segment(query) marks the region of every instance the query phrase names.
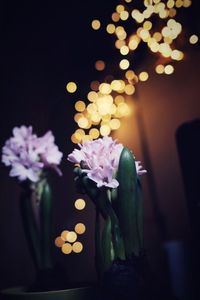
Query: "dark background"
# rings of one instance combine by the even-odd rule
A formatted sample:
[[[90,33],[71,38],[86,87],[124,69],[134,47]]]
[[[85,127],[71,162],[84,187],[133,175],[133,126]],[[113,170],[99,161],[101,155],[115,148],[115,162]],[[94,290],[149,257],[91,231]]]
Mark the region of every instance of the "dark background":
[[[111,41],[112,37],[105,33],[105,29],[95,32],[90,26],[92,19],[99,18],[104,25],[108,23],[110,16],[118,2],[114,0],[94,1],[90,0],[84,1],[77,1],[59,1],[55,2],[35,1],[2,1],[1,59],[3,78],[1,82],[0,131],[0,147],[2,147],[6,139],[10,137],[13,126],[32,125],[36,134],[41,135],[51,128],[56,138],[56,142],[64,155],[61,167],[63,172],[63,178],[53,176],[54,212],[54,237],[58,236],[62,230],[73,227],[75,223],[80,221],[86,223],[88,231],[82,238],[85,248],[83,254],[64,256],[58,249],[54,249],[54,254],[56,258],[67,270],[69,276],[72,281],[95,280],[95,271],[93,261],[93,225],[94,217],[92,204],[88,201],[86,209],[82,212],[78,212],[73,208],[73,203],[77,196],[73,182],[72,167],[66,160],[67,154],[71,152],[74,147],[70,139],[76,124],[73,119],[74,111],[74,101],[85,98],[88,91],[91,80],[100,79],[101,75],[94,69],[95,60],[102,59],[112,65],[118,57],[118,53]],[[27,247],[21,222],[18,201],[20,189],[14,179],[8,178],[8,170],[1,163],[0,170],[1,181],[0,218],[0,289],[15,285],[30,283],[34,276],[34,268]],[[185,24],[191,31],[198,29],[198,1],[196,0],[191,8],[187,17],[183,16]],[[75,81],[79,87],[75,96],[67,93],[65,88],[67,81]],[[138,58],[145,59],[145,51],[141,49]]]

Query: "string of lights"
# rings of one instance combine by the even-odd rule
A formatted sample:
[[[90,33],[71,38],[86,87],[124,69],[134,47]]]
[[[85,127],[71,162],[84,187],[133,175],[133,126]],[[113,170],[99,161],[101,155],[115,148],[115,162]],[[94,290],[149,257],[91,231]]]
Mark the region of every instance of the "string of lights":
[[[124,4],[118,4],[111,15],[111,21],[105,26],[106,32],[110,35],[114,36],[114,45],[119,51],[121,58],[115,67],[121,69],[123,73],[123,78],[115,78],[111,75],[112,79],[104,82],[92,81],[90,85],[90,90],[87,95],[87,100],[84,101],[80,100],[75,103],[75,112],[74,120],[79,128],[72,134],[71,139],[73,143],[78,143],[98,138],[100,136],[105,136],[110,135],[112,131],[120,128],[122,118],[130,114],[131,110],[126,101],[127,96],[131,96],[135,93],[136,85],[139,81],[148,81],[149,75],[147,71],[142,71],[138,74],[129,66],[134,66],[133,59],[135,52],[140,50],[140,44],[146,44],[146,50],[157,56],[157,63],[154,67],[156,73],[169,75],[173,73],[175,68],[175,63],[184,59],[184,52],[176,48],[176,42],[181,36],[183,29],[183,25],[175,19],[179,9],[185,9],[191,6],[192,0],[170,0],[166,1],[154,0],[143,0],[143,10],[137,9],[133,0],[124,0]],[[95,19],[90,23],[93,30],[104,30],[100,20]],[[106,63],[99,59],[95,64],[96,71],[104,71],[106,67]],[[75,93],[77,89],[77,85],[73,82],[69,82],[66,87],[68,93]],[[192,34],[188,39],[189,43],[194,44],[198,42],[198,35]],[[134,28],[129,35],[130,28]]]
[[[77,240],[79,236],[84,234],[86,230],[86,226],[82,223],[78,223],[74,226],[74,230],[63,230],[59,236],[57,236],[54,242],[56,247],[60,248],[63,254],[77,253],[81,253],[83,250],[83,244],[79,241]],[[76,209],[81,211],[82,210],[85,208],[86,204],[84,199],[83,199],[80,198],[75,201],[74,205]]]

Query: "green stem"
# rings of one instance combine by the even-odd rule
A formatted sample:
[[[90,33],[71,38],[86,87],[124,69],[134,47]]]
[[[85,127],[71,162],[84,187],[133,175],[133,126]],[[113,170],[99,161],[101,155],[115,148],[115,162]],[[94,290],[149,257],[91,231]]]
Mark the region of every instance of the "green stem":
[[[21,210],[22,220],[29,249],[35,265],[37,270],[44,270],[52,268],[52,259],[51,255],[52,241],[51,230],[52,222],[51,218],[52,206],[51,192],[47,180],[44,178],[37,183],[27,187],[22,195],[21,200]]]
[[[104,271],[108,269],[111,264],[112,259],[111,254],[111,250],[112,236],[111,232],[112,226],[110,217],[106,217],[108,218],[105,220],[104,228],[102,234],[102,248],[104,263]]]
[[[102,250],[100,228],[100,214],[98,209],[96,207],[96,211],[95,228],[95,262],[96,266],[97,274],[99,278],[100,279],[101,279],[103,274],[104,268],[104,264]]]
[[[138,204],[139,198],[138,200],[137,185],[137,176],[135,164],[135,161],[131,152],[126,148],[124,148],[121,154],[118,169],[117,175],[117,179],[119,183],[116,203],[117,211],[122,232],[125,248],[126,256],[127,258],[132,256],[132,254],[139,255],[140,251],[140,240],[138,228],[138,223],[140,222],[138,219]]]
[[[52,252],[51,254],[52,246],[52,203],[51,190],[49,185],[46,179],[42,182],[42,190],[40,204],[40,239],[41,255],[42,259],[43,269],[50,269],[53,267],[52,260]]]
[[[32,200],[32,190],[28,189],[22,193],[20,204],[22,220],[26,238],[27,240],[29,249],[34,262],[35,266],[38,270],[42,268],[41,259],[41,253],[39,245],[40,245],[40,236],[37,224],[36,225],[35,217],[33,212],[31,200]]]
[[[84,186],[86,192],[92,201],[95,205],[97,209],[101,214],[104,219],[106,219],[108,215],[107,214],[107,213],[104,201],[102,197],[102,193],[101,193],[99,188],[97,188],[96,183],[95,183],[86,176],[85,176],[83,177],[82,178],[82,182]]]
[[[125,257],[124,247],[119,224],[119,221],[112,207],[110,199],[110,191],[106,190],[105,189],[104,196],[105,194],[105,199],[104,199],[107,210],[108,213],[111,221],[112,235],[113,246],[115,255],[115,259],[116,258],[124,259]]]

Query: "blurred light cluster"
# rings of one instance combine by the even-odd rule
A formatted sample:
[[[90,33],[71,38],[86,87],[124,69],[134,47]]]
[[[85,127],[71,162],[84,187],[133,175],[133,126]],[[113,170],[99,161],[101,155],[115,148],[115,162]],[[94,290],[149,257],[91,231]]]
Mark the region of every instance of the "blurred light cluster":
[[[182,24],[175,20],[178,9],[187,8],[191,6],[192,2],[191,0],[169,0],[165,1],[157,0],[143,0],[144,7],[142,11],[135,7],[134,1],[128,0],[124,0],[124,5],[120,4],[116,6],[115,10],[111,15],[111,21],[106,27],[107,33],[115,36],[115,46],[123,57],[119,63],[119,67],[123,70],[127,70],[132,62],[131,55],[138,49],[141,43],[145,43],[150,51],[158,55],[159,60],[155,67],[156,74],[172,74],[174,70],[174,62],[182,60],[184,57],[184,53],[180,50],[176,48],[176,41],[182,33]],[[198,37],[194,33],[188,40],[192,44],[198,43]],[[162,70],[158,65],[161,56],[163,60],[163,65]],[[132,26],[135,30],[130,34],[127,33]],[[146,79],[148,76],[144,75],[139,77]]]
[[[119,129],[121,124],[120,119],[130,114],[131,110],[125,100],[125,95],[133,95],[135,91],[134,83],[138,81],[138,78],[133,71],[129,70],[126,72],[127,80],[113,80],[109,83],[104,82],[96,84],[92,83],[91,86],[92,88],[89,92],[87,96],[88,104],[84,101],[80,100],[75,103],[75,107],[76,113],[74,119],[77,124],[79,128],[73,134],[71,138],[73,143],[80,143],[89,140],[97,139],[100,136],[106,136],[110,135],[111,131]]]
[[[76,101],[75,106],[76,113],[74,119],[77,124],[78,128],[71,136],[71,140],[74,144],[90,140],[96,139],[101,136],[109,136],[113,130],[117,130],[121,127],[122,118],[130,115],[131,110],[126,101],[127,97],[133,96],[136,89],[136,85],[139,81],[144,82],[148,80],[150,74],[145,70],[141,70],[137,75],[134,69],[134,61],[133,56],[135,52],[139,50],[142,43],[146,45],[146,49],[157,58],[155,69],[156,74],[164,74],[168,75],[173,74],[175,67],[175,63],[184,59],[184,54],[182,50],[177,49],[179,38],[182,38],[183,25],[175,19],[179,9],[184,9],[190,7],[193,1],[189,0],[168,0],[164,1],[158,0],[143,0],[143,9],[138,9],[134,1],[130,0],[124,0],[117,4],[114,10],[111,14],[111,18],[105,28],[106,32],[110,35],[114,37],[114,44],[119,53],[120,60],[114,68],[122,73],[121,78],[116,78],[112,75],[104,76],[102,72],[101,82],[96,80],[91,82],[89,91],[85,99]],[[94,65],[96,71],[101,72],[106,70],[107,64],[102,60],[97,60]],[[92,30],[104,30],[101,20],[95,19],[91,23]],[[77,87],[74,82],[69,82],[66,87],[67,91],[70,93],[76,92]],[[193,33],[188,39],[187,43],[194,44],[198,43],[198,36]],[[134,30],[130,31],[131,27]]]
[[[71,231],[67,230],[63,230],[60,235],[61,236],[56,237],[55,242],[56,247],[60,248],[63,254],[78,253],[82,252],[83,248],[83,244],[79,241],[77,240],[79,235],[80,235],[84,234],[86,230],[86,226],[82,223],[78,223],[74,226],[74,230]],[[76,199],[74,205],[77,210],[83,210],[85,207],[85,201],[86,200],[78,198],[80,199]]]
[[[66,254],[70,254],[71,252],[78,253],[82,252],[83,248],[83,244],[81,242],[77,241],[77,236],[84,233],[86,229],[85,230],[85,225],[81,223],[77,223],[79,224],[76,224],[74,231],[70,231],[66,230],[62,231],[61,235],[56,238],[55,241],[55,245],[59,248],[61,248],[62,253]]]

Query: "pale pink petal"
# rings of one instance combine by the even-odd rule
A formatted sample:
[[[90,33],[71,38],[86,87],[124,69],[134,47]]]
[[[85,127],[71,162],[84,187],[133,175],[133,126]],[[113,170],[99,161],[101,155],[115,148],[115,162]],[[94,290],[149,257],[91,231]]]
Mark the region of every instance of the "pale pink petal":
[[[119,182],[115,179],[113,179],[107,184],[104,185],[111,188],[117,188],[119,186]]]
[[[80,150],[76,149],[70,154],[69,154],[67,159],[71,162],[74,163],[80,163],[80,162],[85,160],[85,156],[83,152]]]
[[[147,173],[147,170],[143,169],[143,168],[140,161],[135,161],[136,169],[136,173],[137,171],[138,176],[141,176]]]
[[[7,166],[11,166],[10,176],[14,177],[18,177],[19,181],[23,181],[27,179],[34,182],[39,181],[41,172],[45,168],[52,168],[61,175],[61,171],[57,167],[61,160],[63,154],[59,150],[54,141],[54,137],[51,131],[47,132],[43,137],[39,138],[34,134],[32,132],[32,126],[27,127],[23,125],[24,126],[18,127],[13,128],[13,135],[10,139],[6,141],[5,145],[2,149],[2,162]]]
[[[37,182],[39,178],[39,171],[33,171],[35,170],[25,168],[24,166],[19,164],[14,164],[10,172],[10,176],[13,177],[18,177],[19,181],[23,181],[27,179],[28,179],[33,182]]]

